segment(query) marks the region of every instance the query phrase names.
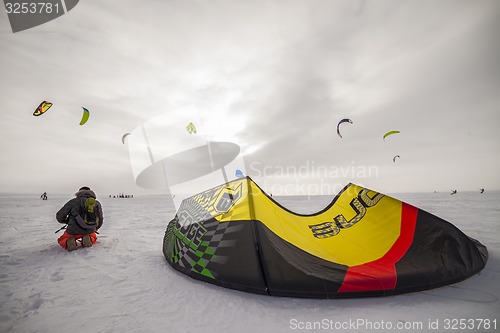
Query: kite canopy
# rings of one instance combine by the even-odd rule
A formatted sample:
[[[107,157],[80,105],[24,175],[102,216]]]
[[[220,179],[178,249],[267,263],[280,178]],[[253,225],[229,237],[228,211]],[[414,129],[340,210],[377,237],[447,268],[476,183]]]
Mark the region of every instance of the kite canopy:
[[[192,133],[196,134],[197,132],[197,130],[195,126],[191,121],[186,127],[186,129],[189,134],[194,134]]]
[[[183,201],[175,217],[168,225],[164,239],[163,252],[170,265],[177,270],[193,278],[229,288],[268,295],[316,298],[331,298],[390,295],[433,288],[457,282],[472,276],[484,267],[488,257],[487,249],[479,242],[467,236],[451,224],[431,214],[393,198],[353,184],[347,185],[324,210],[312,215],[296,214],[281,206],[259,188],[248,176],[198,194]]]
[[[400,131],[396,130],[392,130],[394,131],[388,131],[388,132],[384,134],[383,139],[385,140],[386,137],[391,135],[400,133]]]
[[[84,107],[82,107],[83,111],[82,118],[79,125],[84,125],[88,120],[90,115],[89,110]]]
[[[337,125],[337,133],[341,139],[342,137],[342,135],[341,135],[339,126],[343,123],[347,122],[351,124],[353,124],[352,120],[350,119],[345,118],[340,121],[339,122]]]
[[[122,136],[122,140],[121,138],[123,144],[125,144],[125,138],[132,133],[126,133]]]
[[[45,113],[53,104],[53,103],[46,101],[44,101],[39,104],[39,105],[35,110],[33,113],[33,116],[39,116]]]

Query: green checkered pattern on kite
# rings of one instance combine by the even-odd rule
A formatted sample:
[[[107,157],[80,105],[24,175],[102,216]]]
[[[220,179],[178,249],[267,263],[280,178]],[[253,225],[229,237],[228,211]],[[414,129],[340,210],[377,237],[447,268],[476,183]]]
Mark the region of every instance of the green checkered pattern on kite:
[[[226,262],[228,257],[216,254],[218,248],[225,248],[234,247],[236,243],[236,237],[233,238],[232,233],[242,229],[243,225],[232,225],[226,222],[218,223],[220,222],[213,217],[221,213],[216,213],[214,209],[215,200],[225,187],[218,187],[184,200],[181,205],[175,218],[169,224],[166,231],[164,248],[166,256],[171,262],[175,263],[184,268],[213,279],[217,278],[217,273],[210,269],[211,264],[215,267]]]

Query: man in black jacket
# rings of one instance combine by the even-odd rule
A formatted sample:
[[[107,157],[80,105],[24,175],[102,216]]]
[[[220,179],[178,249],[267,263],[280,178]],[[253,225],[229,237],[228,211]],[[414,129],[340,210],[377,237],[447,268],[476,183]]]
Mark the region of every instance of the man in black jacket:
[[[67,224],[67,228],[63,235],[59,237],[58,242],[61,246],[69,251],[77,250],[76,239],[82,239],[82,247],[90,247],[97,241],[96,231],[103,225],[103,217],[102,208],[100,202],[95,200],[96,196],[94,192],[88,187],[81,187],[73,199],[69,200],[56,214],[56,218],[59,223]]]

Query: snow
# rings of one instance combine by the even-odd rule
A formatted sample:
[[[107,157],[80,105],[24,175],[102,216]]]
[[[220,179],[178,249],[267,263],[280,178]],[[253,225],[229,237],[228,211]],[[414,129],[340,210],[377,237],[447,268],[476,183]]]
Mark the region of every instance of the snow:
[[[454,196],[444,193],[399,194],[394,196],[452,222],[468,235],[479,240],[488,247],[490,257],[485,269],[475,276],[456,284],[432,290],[388,297],[330,300],[301,299],[264,296],[227,289],[192,279],[174,270],[167,264],[162,252],[162,240],[168,222],[175,214],[174,207],[168,196],[137,196],[128,199],[110,198],[106,194],[98,197],[103,206],[105,219],[98,241],[92,248],[81,248],[72,252],[65,251],[55,242],[59,234],[53,234],[60,226],[55,220],[55,213],[72,195],[49,195],[49,201],[39,200],[39,194],[0,194],[0,332],[67,332],[71,330],[94,332],[269,332],[322,331],[363,332],[393,330],[399,332],[444,332],[448,326],[467,319],[465,332],[494,332],[494,325],[500,326],[500,281],[500,192],[460,193]],[[320,197],[282,197],[275,199],[291,209],[303,213],[318,211],[332,198]],[[490,319],[490,326],[485,325],[480,319]]]

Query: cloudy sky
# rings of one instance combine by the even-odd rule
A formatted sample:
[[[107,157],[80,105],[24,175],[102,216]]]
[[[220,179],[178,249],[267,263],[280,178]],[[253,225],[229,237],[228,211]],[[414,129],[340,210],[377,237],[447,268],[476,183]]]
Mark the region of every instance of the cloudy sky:
[[[225,128],[224,139],[240,145],[246,172],[270,191],[303,194],[307,190],[329,194],[350,181],[384,192],[401,192],[500,189],[500,0],[412,1],[317,1],[250,1],[82,0],[74,9],[59,18],[34,28],[13,34],[6,13],[0,13],[1,120],[0,125],[0,192],[73,193],[79,186],[88,185],[101,194],[130,193],[159,193],[136,186],[127,144],[121,142],[122,135],[157,117],[176,116],[175,110],[195,104],[201,122],[209,129]],[[32,117],[33,110],[44,99],[55,104],[44,116]],[[342,139],[336,134],[336,125],[342,118],[351,118],[354,124],[342,124]],[[92,112],[87,124],[79,126],[83,105]],[[164,132],[168,143],[182,142],[183,138]],[[400,134],[381,140],[388,130],[401,130]]]

